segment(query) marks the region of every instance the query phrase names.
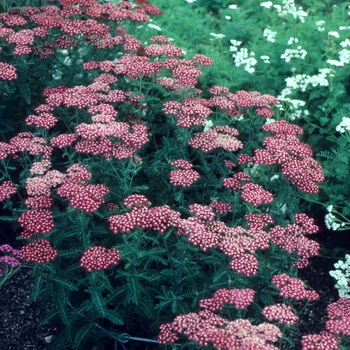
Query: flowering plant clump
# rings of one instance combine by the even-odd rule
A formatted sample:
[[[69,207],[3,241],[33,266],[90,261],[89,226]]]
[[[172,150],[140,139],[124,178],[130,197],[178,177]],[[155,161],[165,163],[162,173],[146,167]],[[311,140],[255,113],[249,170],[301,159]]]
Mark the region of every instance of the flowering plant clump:
[[[209,87],[213,84],[226,86],[231,90],[244,89],[250,91],[257,90],[261,93],[275,95],[278,100],[278,113],[274,114],[275,119],[292,121],[303,129],[305,135],[303,139],[315,152],[314,158],[322,167],[326,180],[320,185],[322,190],[319,200],[312,208],[314,215],[324,215],[326,206],[332,205],[343,217],[342,222],[349,220],[350,216],[348,173],[350,133],[348,93],[349,87],[350,42],[349,37],[349,3],[338,1],[319,2],[315,1],[278,0],[268,1],[237,1],[232,4],[223,0],[195,2],[190,6],[184,2],[171,2],[163,0],[155,0],[155,4],[161,7],[165,11],[165,15],[156,20],[162,34],[171,34],[174,44],[184,47],[186,58],[199,50],[214,59],[213,67],[203,73],[202,83]],[[326,222],[332,230],[339,230],[338,225],[334,225],[326,218]],[[186,20],[187,16],[195,19],[197,26],[193,28],[193,20]],[[168,20],[171,12],[172,20]]]
[[[239,89],[236,93],[222,85],[207,86],[199,81],[203,70],[213,63],[211,57],[197,53],[189,58],[167,36],[150,34],[158,30],[150,18],[162,14],[159,8],[143,0],[100,3],[96,0],[61,0],[48,6],[10,7],[0,14],[0,37],[5,55],[0,56],[8,70],[0,82],[4,92],[5,113],[15,110],[14,116],[20,128],[9,125],[3,131],[0,145],[1,177],[0,191],[4,214],[0,219],[12,222],[20,242],[19,258],[23,264],[33,267],[33,300],[44,298],[53,305],[42,321],[55,320],[59,326],[52,343],[54,349],[83,349],[87,346],[110,348],[128,340],[156,342],[165,345],[176,341],[192,348],[203,345],[225,349],[246,348],[262,349],[295,348],[304,339],[298,329],[298,312],[306,301],[311,303],[320,297],[318,293],[306,287],[297,272],[310,264],[310,259],[319,253],[320,245],[312,239],[319,230],[313,219],[303,212],[302,205],[317,197],[324,176],[311,148],[301,140],[302,128],[288,121],[274,120],[278,99],[269,94]],[[150,35],[146,41],[141,38],[145,33]]]

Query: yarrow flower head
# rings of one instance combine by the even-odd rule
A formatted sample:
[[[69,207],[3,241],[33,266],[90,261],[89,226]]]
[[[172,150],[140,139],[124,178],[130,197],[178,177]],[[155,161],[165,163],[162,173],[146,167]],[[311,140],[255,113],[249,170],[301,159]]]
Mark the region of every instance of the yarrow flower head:
[[[262,314],[270,321],[276,321],[284,324],[288,326],[295,324],[298,321],[299,317],[295,315],[293,311],[291,306],[284,304],[276,304],[274,305],[268,306],[263,309]]]
[[[342,297],[337,300],[339,301],[332,303],[327,306],[327,313],[328,319],[326,322],[326,328],[329,332],[340,335],[341,334],[346,336],[350,336],[350,299]]]
[[[87,251],[85,251],[81,258],[80,262],[80,266],[84,268],[89,272],[103,270],[108,268],[112,265],[117,265],[120,260],[120,255],[118,250],[113,248],[109,249],[101,246],[92,246],[94,247],[89,247]]]
[[[280,291],[279,295],[285,298],[293,298],[297,300],[308,299],[306,300],[313,301],[319,299],[318,293],[314,291],[306,290],[302,281],[297,278],[292,278],[285,274],[280,274],[278,275],[274,275],[271,282],[277,287]]]
[[[52,248],[50,242],[46,239],[40,238],[35,240],[35,241],[24,246],[20,250],[20,259],[21,259],[27,262],[33,262],[41,264],[54,260],[58,255],[58,251]]]
[[[10,198],[11,196],[17,192],[17,189],[11,181],[7,180],[0,183],[0,202]]]

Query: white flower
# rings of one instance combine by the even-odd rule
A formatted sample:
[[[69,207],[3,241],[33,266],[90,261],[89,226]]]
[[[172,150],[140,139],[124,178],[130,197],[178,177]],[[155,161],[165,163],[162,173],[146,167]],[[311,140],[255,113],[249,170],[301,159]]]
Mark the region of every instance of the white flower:
[[[237,5],[233,4],[232,4],[228,6],[228,8],[233,9],[237,9]]]
[[[345,257],[345,261],[339,260],[338,262],[333,265],[337,269],[335,270],[329,271],[330,276],[332,276],[336,281],[335,287],[339,290],[338,291],[339,297],[343,297],[350,298],[350,287],[349,283],[350,277],[350,255],[346,253]]]
[[[210,33],[210,35],[214,37],[216,39],[220,39],[226,37],[226,35],[222,34]]]
[[[346,131],[350,131],[350,118],[348,117],[343,117],[341,123],[336,127],[336,131],[341,132],[339,133],[344,133]]]
[[[294,3],[294,0],[282,0],[282,6],[278,5],[274,5],[274,7],[277,11],[279,16],[283,17],[289,14],[293,16],[296,20],[297,17],[302,23],[305,22],[304,16],[306,18],[307,14],[300,5],[297,9]]]
[[[273,6],[273,3],[270,1],[266,1],[268,2],[264,2],[260,3],[260,6],[267,8],[269,8]]]
[[[154,29],[158,31],[161,31],[161,28],[158,26],[152,23],[148,23],[147,26]]]
[[[265,30],[264,28],[263,36],[266,37],[266,40],[271,42],[275,42],[275,37],[276,39],[277,32],[273,31],[269,30],[271,29],[266,28]]]
[[[225,17],[226,20],[230,20],[232,17],[227,15]]]
[[[327,59],[327,63],[328,63],[335,66],[344,66],[344,63],[336,60],[333,60],[329,59],[328,61]]]
[[[333,209],[333,205],[329,205],[326,209],[328,213],[331,213]]]
[[[195,2],[197,0],[185,0],[186,2],[191,3]]]
[[[294,43],[292,42],[298,43],[298,38],[291,37],[288,41],[287,44],[290,45]]]
[[[337,38],[339,38],[339,33],[335,31],[332,31],[328,32],[328,35],[333,36]]]
[[[340,45],[344,48],[348,46],[350,46],[350,40],[349,39],[345,39],[347,40],[341,42]]]
[[[322,32],[323,31],[325,30],[324,26],[325,22],[324,20],[318,20],[320,21],[316,21],[315,23],[317,27],[318,31]]]
[[[265,62],[263,63],[270,63],[269,58],[269,56],[265,55],[261,56],[260,59],[261,59]]]
[[[350,51],[348,49],[344,49],[339,52],[339,56],[340,62],[344,63],[345,64],[349,64],[350,62]]]
[[[255,72],[255,68],[252,67],[255,66],[257,62],[257,60],[253,57],[255,54],[254,52],[248,53],[248,49],[246,48],[241,48],[241,49],[232,55],[232,56],[235,60],[235,64],[237,68],[238,67],[242,65],[245,65],[244,69],[249,73],[251,74]]]
[[[286,49],[284,53],[281,56],[281,58],[285,60],[286,62],[290,62],[292,58],[296,58],[305,59],[307,52],[300,46],[298,46],[297,49]]]
[[[205,132],[206,131],[212,128],[213,127],[213,123],[212,120],[207,120],[206,118],[205,122],[205,126],[203,131]]]

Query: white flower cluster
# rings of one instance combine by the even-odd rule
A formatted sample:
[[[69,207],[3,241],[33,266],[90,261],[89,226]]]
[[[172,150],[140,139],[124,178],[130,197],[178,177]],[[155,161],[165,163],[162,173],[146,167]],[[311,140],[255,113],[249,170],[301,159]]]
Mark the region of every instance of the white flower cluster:
[[[309,84],[313,87],[320,86],[328,86],[329,84],[327,77],[328,76],[333,77],[332,70],[325,68],[319,70],[319,74],[310,76],[311,75],[302,74],[298,74],[292,77],[289,77],[285,79],[287,88],[292,89],[299,89],[303,92],[305,92]]]
[[[350,131],[350,118],[346,117],[343,117],[341,123],[336,127],[336,131],[340,132],[341,133],[345,133],[346,131]]]
[[[325,224],[329,231],[330,230],[336,231],[340,229],[339,231],[348,229],[349,224],[349,220],[340,213],[335,209],[334,210],[333,205],[330,205],[326,208],[328,212],[329,213],[325,215],[324,220]],[[336,217],[333,213],[337,214],[337,216]],[[343,219],[343,220],[339,219],[339,217]]]
[[[286,49],[284,53],[281,56],[281,58],[285,60],[286,62],[290,62],[292,58],[296,58],[305,59],[307,52],[300,46],[299,46],[295,49]]]
[[[334,266],[336,269],[329,272],[330,275],[337,281],[335,285],[335,286],[338,290],[339,296],[340,297],[350,298],[350,255],[348,254],[346,255],[345,256],[345,261],[339,260],[336,264],[335,262]]]
[[[323,32],[321,31],[325,31],[325,30],[324,26],[325,22],[324,20],[318,20],[320,21],[316,21],[315,23],[317,27],[318,31]]]
[[[273,3],[270,1],[266,1],[268,2],[264,2],[260,3],[260,6],[267,8],[269,8],[273,6]]]
[[[271,30],[267,28],[265,30],[264,28],[263,36],[267,38],[265,39],[270,42],[275,42],[275,37],[276,39],[277,32]]]
[[[238,52],[238,47],[243,43],[241,42],[233,39],[229,41],[233,44],[230,47],[230,51],[235,51],[232,55],[233,59],[234,57],[236,67],[238,67],[242,65],[245,65],[244,69],[249,73],[251,74],[255,72],[255,70],[254,66],[256,65],[257,61],[254,56],[256,56],[255,55],[254,51],[249,53],[247,48],[240,48]]]
[[[260,6],[267,8],[269,8],[273,7],[277,10],[279,17],[283,17],[289,14],[293,16],[296,20],[297,18],[303,23],[305,22],[305,18],[307,14],[300,5],[298,8],[295,5],[294,0],[282,0],[282,6],[280,5],[275,5],[271,2],[273,1],[268,1],[260,3]]]
[[[278,5],[274,5],[274,7],[277,11],[279,16],[283,17],[289,14],[293,16],[296,20],[297,18],[303,23],[305,22],[305,18],[307,14],[300,5],[298,8],[295,5],[294,0],[282,0],[282,6]]]

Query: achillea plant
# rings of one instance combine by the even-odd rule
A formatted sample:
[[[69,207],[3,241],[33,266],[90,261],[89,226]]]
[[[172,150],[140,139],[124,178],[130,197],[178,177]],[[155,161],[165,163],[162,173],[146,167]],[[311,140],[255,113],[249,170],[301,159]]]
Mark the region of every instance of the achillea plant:
[[[297,319],[301,301],[314,301],[319,296],[296,277],[298,269],[304,268],[319,251],[319,245],[311,239],[318,229],[309,215],[300,212],[300,200],[307,201],[318,192],[318,184],[324,180],[321,168],[313,158],[312,149],[299,138],[303,132],[301,128],[288,122],[271,120],[278,100],[270,95],[240,90],[234,93],[225,87],[216,85],[207,90],[198,81],[202,67],[212,63],[209,57],[199,54],[185,60],[180,49],[164,36],[152,36],[148,44],[137,39],[137,24],[149,21],[149,15],[159,15],[162,11],[144,1],[99,4],[96,0],[60,0],[60,6],[13,8],[1,16],[6,63],[15,67],[18,76],[2,81],[4,87],[15,94],[25,76],[33,77],[37,69],[28,58],[48,64],[31,97],[26,100],[28,112],[21,120],[21,128],[5,135],[1,147],[1,190],[7,215],[1,219],[16,222],[22,246],[18,255],[24,264],[33,266],[33,300],[48,299],[54,304],[42,321],[54,319],[60,324],[52,342],[55,349],[85,349],[87,344],[105,347],[141,338],[161,344],[187,341],[178,334],[186,334],[191,348],[198,344],[230,349],[252,347],[262,349],[295,348],[301,340]],[[329,326],[329,336],[334,343],[332,332],[338,334],[339,328]],[[26,39],[23,43],[18,39],[18,32]],[[308,345],[314,338],[303,338]]]

